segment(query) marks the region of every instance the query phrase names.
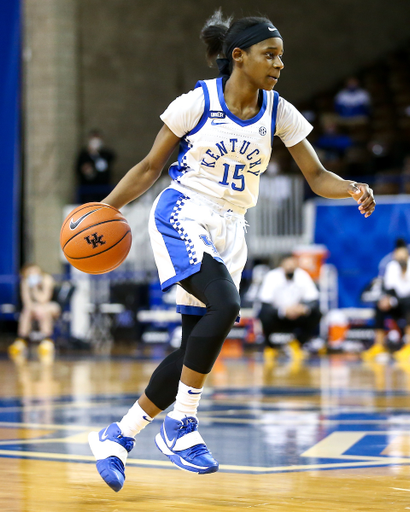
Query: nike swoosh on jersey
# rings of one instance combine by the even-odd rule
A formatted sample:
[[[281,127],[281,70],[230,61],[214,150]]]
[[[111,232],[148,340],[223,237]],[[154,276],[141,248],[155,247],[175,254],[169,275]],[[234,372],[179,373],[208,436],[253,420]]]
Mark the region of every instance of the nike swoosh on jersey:
[[[70,227],[70,230],[73,230],[77,228],[81,223],[87,217],[93,213],[101,209],[102,208],[98,208],[89,212],[88,212],[75,221],[74,220],[73,218],[71,219],[69,227]]]
[[[227,124],[227,122],[215,122],[215,119],[212,119],[211,124],[214,125],[220,125]]]

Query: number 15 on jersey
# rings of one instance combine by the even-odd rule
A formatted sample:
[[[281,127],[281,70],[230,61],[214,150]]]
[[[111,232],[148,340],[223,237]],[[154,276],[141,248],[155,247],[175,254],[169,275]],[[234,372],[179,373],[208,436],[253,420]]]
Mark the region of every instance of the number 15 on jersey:
[[[245,188],[245,178],[242,172],[246,166],[242,164],[235,165],[231,183],[229,181],[230,169],[230,165],[226,163],[223,164],[224,170],[223,180],[218,183],[224,186],[231,186],[232,189],[239,192],[243,191]]]

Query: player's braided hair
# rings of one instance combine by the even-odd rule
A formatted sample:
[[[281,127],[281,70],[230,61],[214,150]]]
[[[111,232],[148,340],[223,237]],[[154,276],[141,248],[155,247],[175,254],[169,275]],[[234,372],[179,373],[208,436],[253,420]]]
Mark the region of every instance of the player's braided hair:
[[[269,19],[262,17],[246,17],[238,20],[232,23],[233,17],[224,18],[221,9],[217,9],[214,13],[206,22],[201,31],[200,37],[207,47],[206,54],[208,62],[211,66],[214,59],[218,57],[226,57],[225,52],[237,35],[249,27],[262,23],[270,23]]]

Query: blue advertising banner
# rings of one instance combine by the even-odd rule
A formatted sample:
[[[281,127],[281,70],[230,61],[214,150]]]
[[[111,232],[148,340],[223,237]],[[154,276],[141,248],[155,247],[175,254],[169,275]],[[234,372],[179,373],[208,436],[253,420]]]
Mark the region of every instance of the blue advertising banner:
[[[19,256],[19,218],[20,186],[20,166],[19,162],[20,142],[20,66],[21,44],[21,9],[20,0],[0,0],[0,142],[0,199],[1,229],[0,274],[0,303],[15,303],[17,299],[16,277],[18,272]]]
[[[326,245],[330,253],[327,262],[335,265],[339,275],[339,307],[359,307],[364,305],[360,303],[360,294],[368,283],[378,275],[378,266],[383,257],[394,249],[396,239],[402,237],[410,244],[410,196],[402,196],[376,197],[377,204],[376,209],[372,216],[366,219],[359,213],[356,205],[350,200],[335,201],[329,200],[318,200],[316,204],[315,243]]]

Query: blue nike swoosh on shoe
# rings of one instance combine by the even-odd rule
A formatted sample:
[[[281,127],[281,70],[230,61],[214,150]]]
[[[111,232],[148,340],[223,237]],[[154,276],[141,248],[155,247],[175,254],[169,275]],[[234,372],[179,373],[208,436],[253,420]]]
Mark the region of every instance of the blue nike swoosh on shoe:
[[[188,394],[195,395],[203,393],[201,392],[203,391],[199,392],[194,392],[189,389],[188,392]]]

